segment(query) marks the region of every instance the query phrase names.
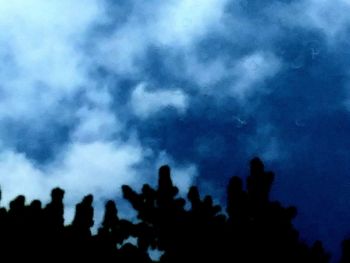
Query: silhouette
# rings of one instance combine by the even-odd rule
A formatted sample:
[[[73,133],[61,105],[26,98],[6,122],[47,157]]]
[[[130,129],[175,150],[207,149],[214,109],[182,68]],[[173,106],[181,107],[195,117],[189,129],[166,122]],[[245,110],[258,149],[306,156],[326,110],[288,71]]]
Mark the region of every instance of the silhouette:
[[[92,208],[93,196],[90,194],[83,198],[82,202],[76,205],[76,211],[74,219],[73,218],[72,229],[76,232],[75,234],[80,237],[84,237],[86,238],[92,235],[91,234],[90,228],[94,225],[93,216],[93,206]]]
[[[50,232],[54,232],[59,233],[57,232],[63,231],[62,230],[64,223],[64,206],[63,204],[64,190],[63,190],[59,188],[54,188],[51,192],[51,202],[45,207],[44,211],[45,219],[45,223],[48,231]]]
[[[24,196],[20,195],[10,202],[9,209],[0,208],[0,239],[2,256],[14,260],[33,260],[45,262],[54,260],[63,261],[69,258],[80,262],[95,260],[99,262],[131,262],[148,263],[153,262],[148,253],[151,248],[161,251],[160,263],[187,262],[285,262],[289,263],[300,262],[323,263],[329,262],[330,257],[319,240],[311,246],[302,242],[292,223],[297,214],[296,207],[285,207],[277,201],[271,201],[269,196],[275,176],[272,172],[265,171],[264,165],[260,159],[255,158],[250,161],[250,173],[245,182],[239,177],[233,176],[228,183],[226,209],[224,210],[214,202],[211,196],[201,194],[198,188],[194,186],[189,188],[186,198],[180,197],[178,188],[171,181],[171,171],[169,166],[160,166],[156,189],[145,183],[139,193],[127,185],[122,186],[123,196],[137,212],[137,222],[119,218],[117,206],[114,200],[106,200],[103,220],[93,235],[91,230],[94,225],[93,195],[88,194],[76,205],[74,218],[70,225],[64,225],[64,190],[55,187],[51,193],[51,201],[45,206],[38,200],[33,200],[28,206]],[[341,263],[350,262],[350,240],[344,240]],[[185,206],[187,200],[190,206]]]

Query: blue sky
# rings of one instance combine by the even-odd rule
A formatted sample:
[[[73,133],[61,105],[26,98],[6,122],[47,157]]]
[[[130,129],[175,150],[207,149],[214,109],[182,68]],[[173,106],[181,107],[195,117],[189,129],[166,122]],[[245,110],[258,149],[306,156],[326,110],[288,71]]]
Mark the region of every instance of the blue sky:
[[[130,1],[94,0],[79,1],[63,0],[0,0],[0,180],[5,204],[17,194],[25,193],[29,200],[35,198],[48,200],[50,189],[58,185],[67,190],[65,200],[70,216],[75,203],[85,194],[91,191],[96,197],[96,205],[100,206],[105,198],[120,196],[120,184],[138,186],[144,182],[154,183],[157,166],[168,162],[173,168],[174,179],[183,191],[193,183],[200,185],[202,190],[211,193],[219,200],[224,200],[226,183],[231,175],[246,176],[249,158],[260,156],[269,168],[277,173],[273,197],[287,204],[297,205],[299,213],[296,222],[305,240],[323,239],[332,250],[338,246],[342,238],[350,233],[350,138],[350,78],[349,74],[350,0],[170,0]]]

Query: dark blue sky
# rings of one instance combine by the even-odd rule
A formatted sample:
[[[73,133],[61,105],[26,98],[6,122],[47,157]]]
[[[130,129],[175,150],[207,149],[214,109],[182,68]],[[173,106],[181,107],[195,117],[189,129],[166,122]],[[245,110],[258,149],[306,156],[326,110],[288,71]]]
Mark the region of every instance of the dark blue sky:
[[[266,1],[244,0],[152,0],[147,2],[98,0],[78,1],[14,0],[0,3],[0,166],[4,203],[23,191],[30,198],[48,198],[51,187],[59,185],[67,189],[66,203],[71,207],[84,193],[91,192],[96,196],[98,207],[105,198],[120,195],[119,185],[126,183],[136,186],[143,182],[155,182],[156,167],[164,163],[171,163],[176,182],[184,192],[191,183],[199,184],[203,191],[211,193],[224,202],[226,184],[231,175],[247,176],[249,159],[259,155],[265,162],[268,169],[277,172],[273,197],[289,205],[296,205],[299,212],[296,223],[306,241],[321,239],[334,251],[344,236],[350,235],[350,137],[350,89],[349,84],[350,38],[350,2],[346,0],[274,0]]]

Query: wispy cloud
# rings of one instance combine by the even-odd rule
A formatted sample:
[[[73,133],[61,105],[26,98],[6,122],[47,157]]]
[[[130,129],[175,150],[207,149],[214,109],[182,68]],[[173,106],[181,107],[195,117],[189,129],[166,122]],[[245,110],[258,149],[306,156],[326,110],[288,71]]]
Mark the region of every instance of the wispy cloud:
[[[146,83],[139,83],[135,88],[132,93],[131,98],[131,103],[132,109],[136,115],[142,119],[146,118],[163,110],[168,107],[176,109],[180,114],[184,114],[189,105],[188,104],[188,96],[180,89],[170,89],[148,90],[146,89],[147,87]]]

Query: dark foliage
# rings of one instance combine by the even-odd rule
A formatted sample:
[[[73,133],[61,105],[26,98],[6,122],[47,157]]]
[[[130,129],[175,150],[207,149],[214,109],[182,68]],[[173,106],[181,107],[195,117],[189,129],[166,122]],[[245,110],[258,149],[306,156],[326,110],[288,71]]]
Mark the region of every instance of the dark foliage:
[[[52,189],[51,202],[43,208],[40,201],[35,200],[29,205],[25,205],[25,197],[21,195],[10,202],[10,209],[0,208],[0,237],[2,256],[10,261],[36,261],[43,262],[76,260],[80,262],[94,260],[98,262],[153,262],[148,254],[149,249],[156,249],[162,252],[161,263],[196,262],[284,262],[289,263],[296,262],[325,263],[330,259],[319,240],[310,246],[300,241],[299,234],[292,224],[292,220],[297,214],[296,207],[284,207],[278,202],[270,200],[269,195],[274,178],[274,173],[265,172],[263,163],[257,158],[251,161],[250,174],[247,178],[246,188],[241,178],[232,176],[227,189],[227,203],[226,214],[219,206],[214,204],[211,196],[201,196],[197,187],[193,186],[189,189],[187,196],[189,203],[187,208],[185,199],[178,196],[178,188],[173,185],[169,166],[162,166],[159,170],[158,188],[154,189],[146,183],[138,193],[127,185],[122,186],[123,194],[137,212],[138,222],[132,222],[119,218],[115,202],[111,200],[106,202],[104,218],[95,235],[90,232],[94,222],[93,195],[87,195],[76,207],[75,217],[71,225],[64,226],[64,208],[63,204],[64,192],[61,188]],[[343,242],[343,253],[342,262],[350,262],[350,240]],[[129,237],[134,237],[138,241],[134,244],[126,242]]]

